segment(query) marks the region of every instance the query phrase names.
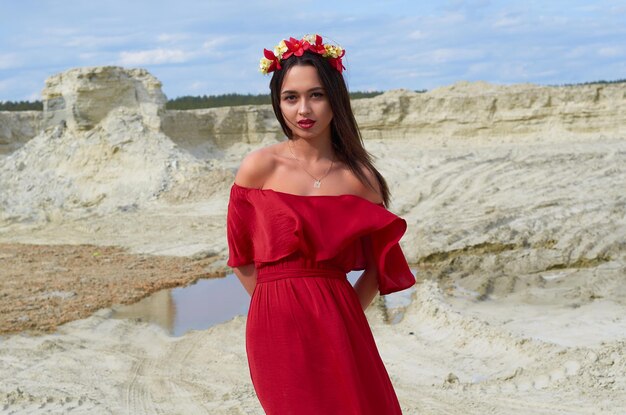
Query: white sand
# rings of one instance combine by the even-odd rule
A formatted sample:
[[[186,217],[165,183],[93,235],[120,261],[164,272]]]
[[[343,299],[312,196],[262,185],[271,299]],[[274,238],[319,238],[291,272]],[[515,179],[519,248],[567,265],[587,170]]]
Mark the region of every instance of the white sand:
[[[379,348],[405,411],[410,414],[483,413],[540,414],[623,413],[626,362],[624,340],[581,346],[565,346],[519,334],[511,334],[502,324],[489,324],[493,316],[514,315],[509,305],[495,304],[484,314],[487,320],[471,316],[471,305],[465,303],[463,311],[450,305],[432,282],[426,282],[417,289],[413,305],[408,310],[402,322],[391,326],[383,322],[381,310],[370,308],[368,314]],[[4,340],[0,346],[3,378],[1,382],[3,413],[83,413],[127,413],[140,414],[163,413],[262,414],[248,378],[243,341],[245,318],[240,317],[207,330],[191,332],[179,338],[171,338],[156,326],[129,321],[108,319],[106,310],[91,318],[67,324],[57,334],[31,338],[16,335]],[[561,310],[552,316],[552,325],[563,326],[575,320],[575,316]],[[582,339],[588,326],[578,323],[574,328]],[[519,323],[516,332],[524,329]],[[459,381],[445,382],[456,377]]]
[[[626,140],[593,139],[564,146],[560,143],[456,146],[449,150],[408,142],[368,142],[368,147],[383,154],[379,163],[394,190],[395,202],[392,209],[407,218],[410,228],[402,243],[408,257],[437,252],[436,246],[472,246],[501,234],[503,242],[516,243],[517,238],[528,238],[530,246],[497,253],[467,254],[450,274],[468,273],[467,277],[442,281],[442,288],[428,281],[418,286],[402,320],[396,325],[385,324],[382,310],[373,304],[367,311],[374,333],[405,413],[545,414],[626,413],[626,307],[624,283],[624,184],[626,180]],[[72,413],[169,413],[262,414],[248,377],[244,345],[245,316],[207,330],[172,338],[154,325],[106,319],[106,310],[97,316],[65,325],[57,334],[32,338],[16,335],[0,342],[0,399],[3,413]],[[202,242],[223,240],[220,225],[193,227],[207,211],[190,209],[175,229],[167,221],[179,207],[148,214],[142,221],[125,220],[123,224],[114,215],[87,223],[99,229],[94,234],[81,227],[87,222],[70,222],[13,233],[11,240],[32,241],[50,240],[82,242],[89,240],[131,246],[136,250],[194,252]],[[541,271],[552,257],[561,258],[576,252],[592,257],[607,251],[613,259],[592,266]],[[542,249],[538,241],[557,238],[559,248]],[[223,215],[225,198],[224,194],[210,205]],[[476,299],[488,280],[492,288],[483,302]],[[165,237],[154,241],[155,227]],[[150,232],[138,232],[151,221]],[[406,171],[411,168],[423,172],[417,176]],[[489,213],[489,205],[502,213]]]
[[[377,165],[388,181],[394,197],[390,210],[407,219],[410,228],[401,243],[411,262],[423,261],[418,276],[428,278],[415,287],[412,301],[397,324],[385,323],[387,310],[379,300],[366,311],[377,342],[406,414],[625,414],[626,404],[626,137],[587,131],[579,136],[557,134],[495,137],[367,140],[366,147],[378,157]],[[155,325],[133,321],[109,319],[110,310],[101,310],[97,315],[62,326],[58,333],[36,337],[13,335],[0,340],[0,412],[10,414],[86,413],[175,414],[262,414],[249,379],[244,342],[245,316],[208,329],[173,338]],[[225,214],[231,174],[225,174],[222,183],[202,191],[198,199],[187,200],[182,193],[161,204],[142,199],[136,212],[117,212],[112,201],[102,215],[76,214],[42,221],[5,221],[0,228],[0,240],[8,242],[79,243],[116,244],[140,252],[187,255],[208,249],[226,255]],[[237,144],[226,149],[211,169],[230,173],[251,145]],[[198,174],[181,171],[176,180],[191,189],[203,183],[188,179]],[[20,215],[28,216],[25,199],[11,196],[22,201]],[[225,260],[213,265],[223,268]]]

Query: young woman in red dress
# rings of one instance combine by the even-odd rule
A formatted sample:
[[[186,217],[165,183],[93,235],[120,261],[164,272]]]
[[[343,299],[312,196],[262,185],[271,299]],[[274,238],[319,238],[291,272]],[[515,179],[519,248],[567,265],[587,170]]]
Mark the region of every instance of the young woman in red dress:
[[[324,43],[319,35],[310,35],[300,39],[284,40],[261,60],[261,72],[273,73],[270,83],[271,99],[275,114],[287,138],[283,141],[251,152],[244,157],[232,185],[228,208],[227,227],[229,258],[227,262],[251,297],[246,326],[246,348],[251,379],[258,398],[265,412],[272,415],[348,415],[401,415],[401,409],[389,375],[380,356],[364,311],[378,293],[383,295],[411,287],[416,282],[398,242],[407,229],[406,221],[387,210],[390,194],[386,181],[374,166],[364,146],[351,107],[347,88],[343,77],[342,48]],[[353,287],[345,274],[352,270],[364,270]]]

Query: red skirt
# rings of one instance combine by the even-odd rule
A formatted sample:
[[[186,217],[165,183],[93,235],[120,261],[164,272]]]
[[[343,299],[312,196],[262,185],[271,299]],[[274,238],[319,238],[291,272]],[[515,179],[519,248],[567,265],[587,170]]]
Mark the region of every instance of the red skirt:
[[[401,409],[390,379],[380,356],[368,322],[353,287],[347,279],[345,272],[335,269],[311,268],[298,268],[288,269],[277,265],[258,269],[256,286],[252,295],[246,325],[246,347],[251,379],[260,403],[268,415],[330,415],[334,414],[383,415],[401,414]]]

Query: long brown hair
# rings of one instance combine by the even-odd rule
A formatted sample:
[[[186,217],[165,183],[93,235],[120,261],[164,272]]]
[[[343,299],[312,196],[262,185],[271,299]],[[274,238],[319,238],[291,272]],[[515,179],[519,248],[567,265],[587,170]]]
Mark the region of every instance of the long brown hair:
[[[331,123],[331,140],[337,159],[346,164],[355,175],[362,182],[376,190],[361,169],[362,165],[368,168],[375,176],[379,183],[382,194],[384,205],[388,207],[390,196],[389,189],[385,179],[373,165],[372,156],[364,147],[362,137],[352,110],[347,87],[342,74],[330,65],[327,59],[318,54],[305,51],[303,55],[299,57],[294,55],[281,62],[282,69],[274,71],[270,82],[271,100],[275,115],[288,139],[292,139],[293,133],[287,125],[280,108],[280,95],[284,77],[287,71],[295,65],[309,65],[315,67],[330,103],[333,116]]]

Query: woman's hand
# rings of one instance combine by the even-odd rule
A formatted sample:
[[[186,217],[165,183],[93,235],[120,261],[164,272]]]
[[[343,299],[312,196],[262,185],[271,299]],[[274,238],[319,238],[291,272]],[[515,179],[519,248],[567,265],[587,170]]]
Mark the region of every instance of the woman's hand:
[[[234,273],[238,278],[247,292],[248,292],[251,297],[256,285],[257,275],[256,268],[254,263],[248,265],[237,267],[232,268]]]
[[[378,273],[376,265],[376,259],[373,252],[371,236],[367,235],[362,237],[363,251],[366,261],[366,266],[365,270],[355,284],[354,288],[359,298],[363,310],[366,310],[378,292]]]
[[[354,288],[360,301],[362,309],[365,311],[375,297],[378,292],[378,283],[376,271],[371,269],[366,269],[361,276],[357,281],[354,286]]]

